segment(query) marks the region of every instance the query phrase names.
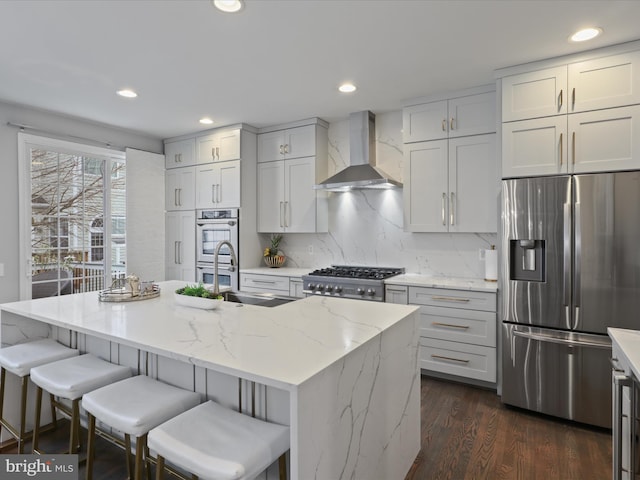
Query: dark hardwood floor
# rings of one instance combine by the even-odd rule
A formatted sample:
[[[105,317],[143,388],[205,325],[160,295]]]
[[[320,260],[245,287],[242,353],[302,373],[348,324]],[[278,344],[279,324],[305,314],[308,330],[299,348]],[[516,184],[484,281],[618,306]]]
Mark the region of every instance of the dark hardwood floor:
[[[496,392],[423,376],[421,388],[422,448],[405,480],[605,480],[611,478],[611,435],[608,431],[568,422],[503,406]],[[94,476],[96,480],[119,480],[127,477],[123,451],[99,438]],[[41,447],[46,451],[62,451],[68,439],[66,426],[42,438]],[[79,478],[84,479],[84,463],[80,467]],[[15,448],[1,453],[16,453]]]
[[[422,448],[405,480],[539,480],[605,480],[611,478],[612,445],[610,431],[567,422],[517,409],[504,406],[495,392],[422,376],[421,392]]]

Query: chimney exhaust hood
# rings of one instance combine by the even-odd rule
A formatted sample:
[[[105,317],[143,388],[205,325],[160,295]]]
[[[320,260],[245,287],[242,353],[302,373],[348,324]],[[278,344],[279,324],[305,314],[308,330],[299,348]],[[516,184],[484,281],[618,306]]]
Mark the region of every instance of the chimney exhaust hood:
[[[349,120],[350,142],[350,165],[312,188],[319,190],[332,191],[347,191],[353,189],[386,189],[402,187],[401,183],[393,179],[387,174],[375,166],[375,115],[369,111],[350,113]]]

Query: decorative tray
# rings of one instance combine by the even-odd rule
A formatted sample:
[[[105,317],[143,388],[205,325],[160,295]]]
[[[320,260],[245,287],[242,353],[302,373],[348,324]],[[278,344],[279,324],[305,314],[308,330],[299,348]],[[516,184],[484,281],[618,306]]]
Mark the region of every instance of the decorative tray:
[[[142,290],[135,296],[130,286],[113,286],[105,290],[99,291],[98,297],[100,302],[129,302],[149,299],[158,297],[160,294],[160,287],[156,284],[151,284]]]

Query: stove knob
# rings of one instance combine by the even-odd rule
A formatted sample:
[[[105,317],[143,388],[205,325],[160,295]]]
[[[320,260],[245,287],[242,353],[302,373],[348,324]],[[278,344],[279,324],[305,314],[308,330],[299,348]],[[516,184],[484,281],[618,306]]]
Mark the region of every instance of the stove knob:
[[[316,286],[316,290],[320,292],[323,291],[324,287],[323,285],[319,284]]]
[[[313,291],[315,288],[315,284],[311,283],[309,283],[308,286],[308,290]]]
[[[361,295],[364,295],[365,291],[363,288],[357,288],[356,292]]]
[[[328,285],[325,287],[325,291],[328,293],[332,292],[334,288],[334,287],[330,285]]]
[[[337,293],[343,292],[342,291],[342,287],[338,285],[337,284],[334,288],[334,292]]]
[[[370,288],[371,289],[368,289],[366,293],[367,293],[367,295],[371,296],[375,296],[375,290]]]

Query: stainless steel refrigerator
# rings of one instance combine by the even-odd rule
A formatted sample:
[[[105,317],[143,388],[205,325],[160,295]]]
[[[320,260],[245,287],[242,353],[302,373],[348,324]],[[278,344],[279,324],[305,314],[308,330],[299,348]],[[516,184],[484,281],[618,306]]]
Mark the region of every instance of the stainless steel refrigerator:
[[[640,172],[626,172],[504,180],[502,191],[502,251],[499,310],[502,322],[502,399],[504,403],[597,426],[611,428],[611,344],[606,331],[608,326],[640,330]]]

